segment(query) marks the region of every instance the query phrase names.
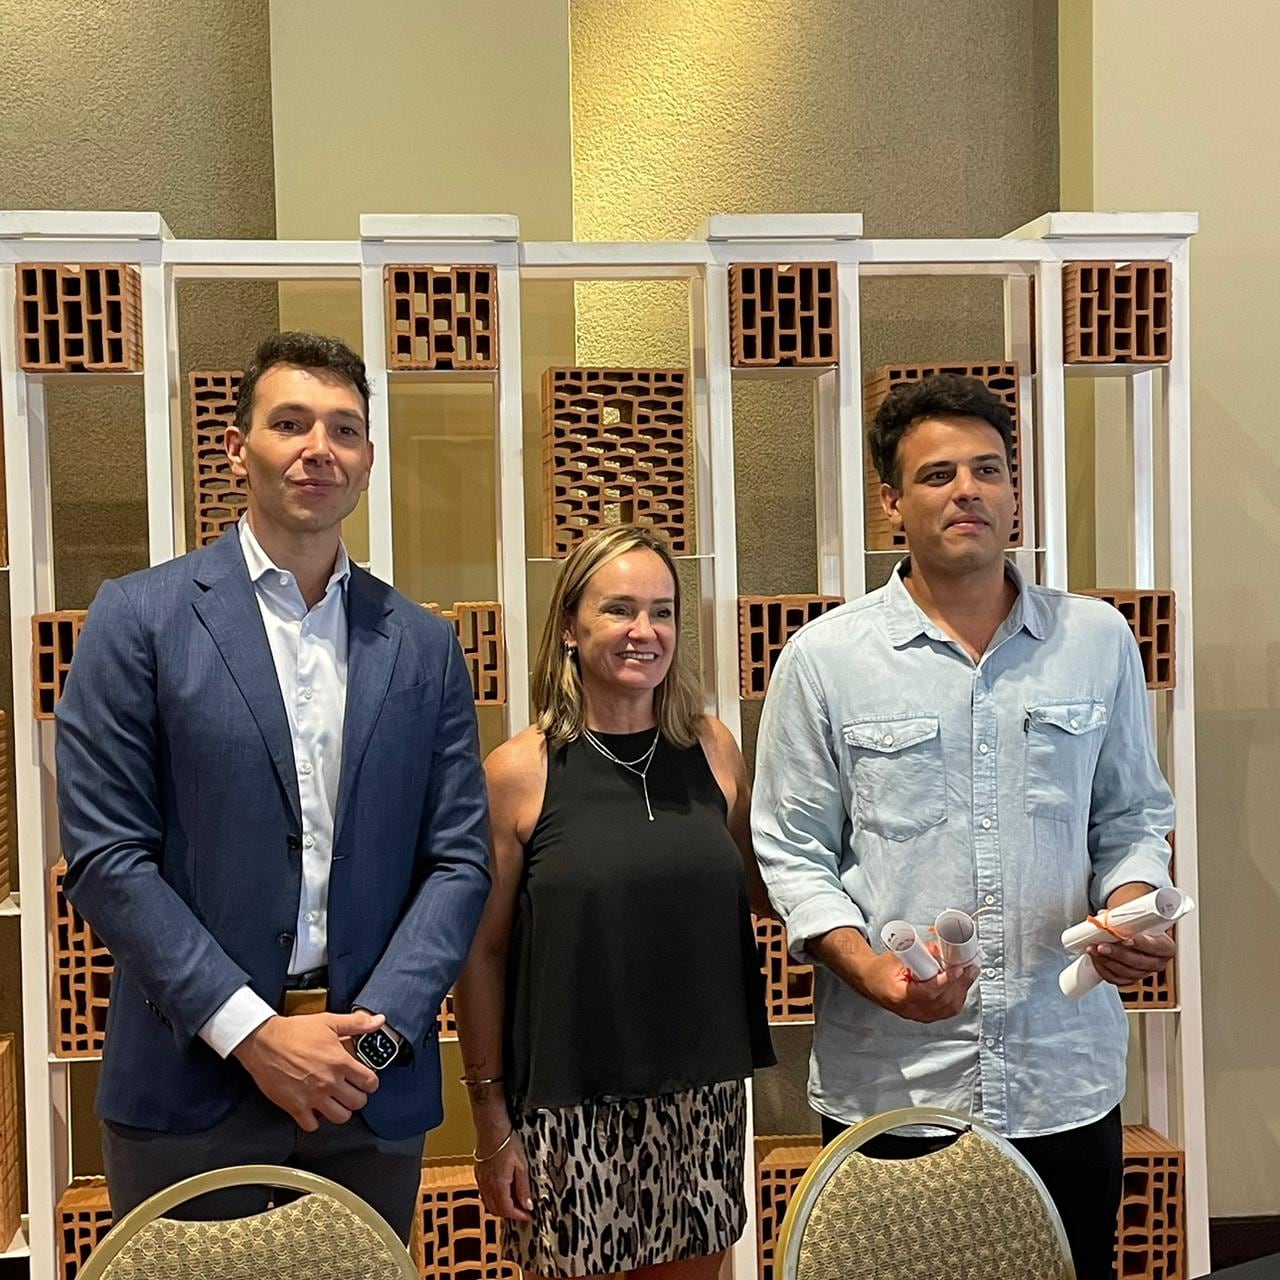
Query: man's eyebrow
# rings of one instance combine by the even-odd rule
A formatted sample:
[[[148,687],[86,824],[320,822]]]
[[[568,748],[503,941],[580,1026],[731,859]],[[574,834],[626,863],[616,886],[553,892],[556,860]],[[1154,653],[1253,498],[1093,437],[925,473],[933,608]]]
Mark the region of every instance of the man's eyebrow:
[[[283,412],[294,413],[310,414],[314,411],[310,406],[296,402],[288,402],[273,407],[267,415],[269,419]],[[364,415],[357,410],[346,408],[338,408],[329,412],[326,416],[349,418],[362,423],[365,421]]]
[[[918,465],[915,474],[919,474],[923,471],[931,468],[956,465],[951,458],[936,458],[924,462]],[[971,464],[1000,460],[1004,461],[1004,455],[998,452],[991,452],[986,454],[976,455],[969,459]]]

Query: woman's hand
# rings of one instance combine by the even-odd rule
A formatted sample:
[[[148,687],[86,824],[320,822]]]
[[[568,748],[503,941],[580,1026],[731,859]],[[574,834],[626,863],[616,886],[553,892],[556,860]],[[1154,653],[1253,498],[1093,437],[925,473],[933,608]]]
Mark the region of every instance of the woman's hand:
[[[528,1165],[520,1135],[513,1130],[509,1139],[492,1158],[477,1161],[475,1169],[477,1183],[486,1209],[496,1216],[524,1222],[532,1222],[532,1202]]]

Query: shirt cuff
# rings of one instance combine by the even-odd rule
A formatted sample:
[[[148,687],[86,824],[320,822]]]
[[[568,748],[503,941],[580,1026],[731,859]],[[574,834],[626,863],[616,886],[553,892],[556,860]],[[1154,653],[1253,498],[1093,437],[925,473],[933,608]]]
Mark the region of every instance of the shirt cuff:
[[[806,950],[808,940],[837,928],[848,927],[856,929],[866,936],[868,927],[864,915],[854,902],[845,895],[828,893],[805,902],[787,914],[785,921],[788,937],[789,951],[796,961],[803,964],[819,964]]]
[[[1095,873],[1091,889],[1091,897],[1095,911],[1103,909],[1112,893],[1123,885],[1129,883],[1146,883],[1157,889],[1170,886],[1172,882],[1169,872],[1169,848],[1162,843],[1161,847],[1139,846],[1104,871]]]
[[[226,1059],[245,1038],[277,1012],[246,984],[235,990],[199,1030],[198,1035],[221,1057]]]

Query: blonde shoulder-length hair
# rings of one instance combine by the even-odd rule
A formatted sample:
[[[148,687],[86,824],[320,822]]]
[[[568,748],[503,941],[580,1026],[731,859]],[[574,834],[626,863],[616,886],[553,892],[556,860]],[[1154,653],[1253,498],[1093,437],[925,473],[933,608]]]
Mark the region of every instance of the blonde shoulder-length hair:
[[[668,545],[651,529],[640,525],[618,525],[595,530],[580,541],[562,565],[546,620],[533,673],[532,690],[536,725],[545,735],[549,746],[556,747],[579,738],[585,725],[583,687],[576,657],[564,641],[564,631],[575,615],[586,587],[593,574],[612,559],[634,550],[650,550],[661,558],[673,578],[677,643],[668,672],[654,690],[656,720],[663,736],[675,746],[688,747],[695,743],[703,716],[701,695],[696,683],[680,661],[678,638],[681,615],[680,579]]]

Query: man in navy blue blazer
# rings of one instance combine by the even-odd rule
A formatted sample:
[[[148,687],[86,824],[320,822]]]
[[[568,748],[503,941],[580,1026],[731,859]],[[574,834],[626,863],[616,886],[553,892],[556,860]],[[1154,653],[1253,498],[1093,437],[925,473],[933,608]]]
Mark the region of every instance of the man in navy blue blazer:
[[[364,364],[347,346],[312,334],[282,334],[265,340],[245,375],[225,450],[247,489],[247,515],[209,547],[102,586],[88,616],[57,712],[58,793],[68,896],[111,949],[115,969],[98,1100],[108,1187],[117,1217],[163,1186],[198,1172],[240,1163],[286,1163],[330,1176],[366,1199],[407,1239],[413,1215],[425,1131],[442,1119],[436,1014],[465,957],[488,891],[486,802],[471,687],[460,649],[449,625],[348,561],[339,528],[366,489],[373,460]],[[267,1191],[255,1188],[206,1197],[189,1216],[240,1216],[265,1208]]]

